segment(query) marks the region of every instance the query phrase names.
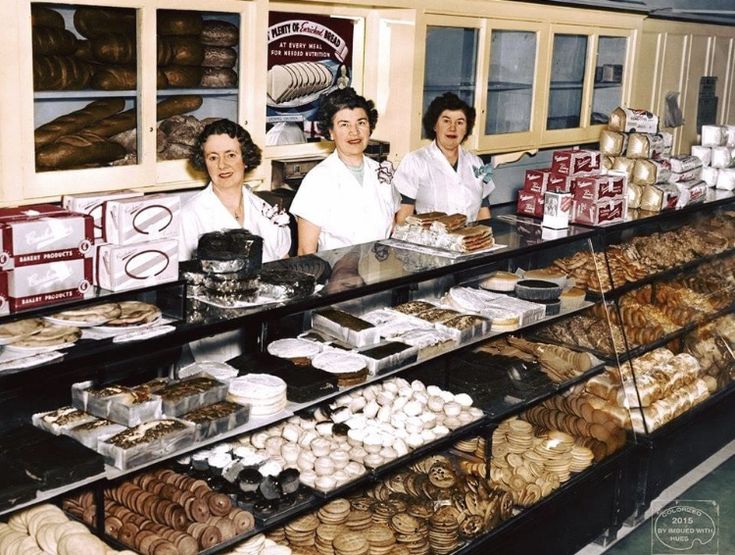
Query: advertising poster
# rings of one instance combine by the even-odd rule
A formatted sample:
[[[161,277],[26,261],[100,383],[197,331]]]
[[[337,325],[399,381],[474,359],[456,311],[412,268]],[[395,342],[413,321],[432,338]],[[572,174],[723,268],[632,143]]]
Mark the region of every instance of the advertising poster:
[[[267,38],[268,48],[267,99],[267,128],[266,143],[270,145],[300,143],[319,139],[320,135],[314,121],[320,97],[336,89],[350,86],[352,67],[353,25],[351,20],[318,15],[310,15],[280,12],[270,12]]]

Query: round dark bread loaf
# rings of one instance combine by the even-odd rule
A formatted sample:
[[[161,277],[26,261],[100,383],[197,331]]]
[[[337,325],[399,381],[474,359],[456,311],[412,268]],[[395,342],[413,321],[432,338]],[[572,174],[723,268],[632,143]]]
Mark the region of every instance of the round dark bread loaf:
[[[200,122],[196,117],[189,115],[176,115],[161,122],[158,128],[165,133],[169,142],[179,143],[190,146],[194,146],[203,127]]]
[[[31,22],[33,27],[47,27],[61,30],[65,30],[65,24],[63,16],[58,12],[52,9],[35,4],[31,4]]]
[[[86,131],[82,131],[77,134],[62,137],[55,142],[36,150],[36,164],[38,169],[49,170],[70,168],[92,163],[106,163],[125,156],[125,149],[121,146],[95,134]]]
[[[33,68],[34,90],[77,90],[88,88],[92,77],[92,66],[71,56],[59,56],[55,55],[47,56],[33,56]]]
[[[203,21],[200,13],[194,11],[172,10],[157,10],[157,31],[159,35],[199,35],[202,30]]]
[[[76,49],[73,55],[76,59],[86,62],[97,63],[92,53],[91,42],[90,40],[82,39],[77,39]]]
[[[135,64],[137,57],[136,35],[117,33],[105,33],[96,37],[91,40],[91,51],[95,61],[112,64]]]
[[[217,20],[206,20],[201,31],[201,43],[207,46],[235,46],[239,43],[238,29],[235,25],[225,21]]]
[[[125,106],[125,100],[121,98],[111,98],[95,101],[90,103],[82,109],[70,113],[57,118],[37,128],[34,132],[35,146],[39,148],[54,141],[62,136],[72,134],[80,131],[92,123],[122,111]]]
[[[77,31],[83,36],[87,38],[94,38],[103,34],[112,32],[119,33],[125,33],[133,35],[136,33],[136,14],[134,9],[130,8],[108,8],[85,6],[80,6],[75,10],[74,17],[74,25]]]
[[[164,73],[168,82],[169,86],[174,87],[189,88],[198,87],[202,77],[203,69],[199,66],[166,65],[160,68]]]
[[[203,73],[200,83],[200,87],[212,88],[235,87],[237,84],[237,73],[233,70],[229,68],[221,68],[205,67]]]
[[[32,28],[32,47],[34,55],[71,55],[76,51],[77,45],[77,37],[72,33],[64,29],[59,29],[48,27],[38,26]]]
[[[200,64],[205,67],[224,68],[230,68],[234,67],[237,61],[237,53],[233,48],[229,47],[205,46],[203,60]]]
[[[157,53],[158,65],[186,65],[197,66],[201,64],[204,58],[204,49],[198,37],[186,36],[163,36],[158,38],[157,45]]]
[[[187,159],[191,157],[192,151],[191,146],[185,144],[173,142],[167,142],[163,150],[159,152],[158,157],[159,160],[176,160]]]

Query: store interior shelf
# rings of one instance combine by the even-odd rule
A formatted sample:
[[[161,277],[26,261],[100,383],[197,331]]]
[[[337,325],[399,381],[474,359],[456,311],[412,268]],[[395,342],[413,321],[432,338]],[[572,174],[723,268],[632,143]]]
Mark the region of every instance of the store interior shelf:
[[[583,81],[554,81],[552,80],[550,84],[550,90],[577,90],[582,89],[583,85],[584,85]]]
[[[62,90],[60,91],[39,91],[34,93],[34,100],[38,101],[80,99],[106,98],[111,97],[134,98],[140,94],[138,90]],[[157,91],[157,96],[167,96],[188,95],[192,94],[211,97],[212,96],[236,96],[239,92],[237,88],[174,88],[170,89],[161,89]]]
[[[710,262],[735,255],[735,248],[731,248],[719,253],[699,257],[684,264],[672,267],[656,273],[651,274],[639,280],[632,282],[628,282],[605,293],[605,299],[610,300],[619,297],[626,293],[651,283],[666,279],[671,278]],[[595,302],[603,299],[599,293],[588,291],[586,296]]]
[[[499,92],[520,90],[529,91],[533,89],[533,83],[508,82],[502,81],[498,81],[496,82],[490,82],[487,87],[488,92]]]

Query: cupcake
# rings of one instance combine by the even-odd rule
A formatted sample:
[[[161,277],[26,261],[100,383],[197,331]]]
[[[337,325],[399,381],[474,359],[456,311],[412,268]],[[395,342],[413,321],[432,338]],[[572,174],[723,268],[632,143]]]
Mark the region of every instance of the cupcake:
[[[299,489],[300,483],[300,474],[298,470],[291,468],[282,471],[278,476],[278,480],[280,484],[283,494],[288,495],[294,493]]]
[[[238,476],[238,480],[241,491],[248,493],[253,493],[257,491],[260,483],[262,481],[263,477],[260,472],[254,469],[243,469]]]

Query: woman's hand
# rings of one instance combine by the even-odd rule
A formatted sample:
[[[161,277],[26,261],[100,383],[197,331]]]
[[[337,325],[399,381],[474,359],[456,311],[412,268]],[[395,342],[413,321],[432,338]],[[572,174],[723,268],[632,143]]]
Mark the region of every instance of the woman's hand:
[[[320,227],[300,217],[297,218],[298,238],[298,246],[297,255],[301,256],[317,252],[318,246],[318,241],[321,229]]]
[[[407,217],[414,213],[415,206],[412,204],[401,204],[399,209],[395,216],[396,224],[400,225],[404,223]]]

